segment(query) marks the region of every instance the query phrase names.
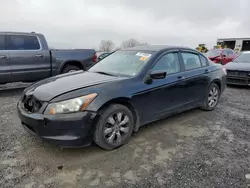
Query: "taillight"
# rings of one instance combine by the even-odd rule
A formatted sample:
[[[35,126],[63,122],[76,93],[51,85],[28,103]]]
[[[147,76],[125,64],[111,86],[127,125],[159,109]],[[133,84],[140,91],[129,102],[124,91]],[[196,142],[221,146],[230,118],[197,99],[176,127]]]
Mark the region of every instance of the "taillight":
[[[95,62],[97,62],[97,57],[96,52],[92,58],[92,61]]]
[[[223,72],[226,74],[227,74],[226,68],[224,67],[222,67]]]

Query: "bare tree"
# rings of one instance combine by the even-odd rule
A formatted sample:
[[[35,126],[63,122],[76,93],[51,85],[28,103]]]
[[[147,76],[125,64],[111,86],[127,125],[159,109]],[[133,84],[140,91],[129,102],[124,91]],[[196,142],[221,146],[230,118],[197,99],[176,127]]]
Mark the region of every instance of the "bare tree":
[[[125,41],[122,42],[121,47],[122,49],[127,48],[138,46],[144,46],[149,44],[145,42],[136,41],[138,40],[132,38],[130,39],[129,39]]]
[[[99,49],[100,51],[109,52],[110,52],[114,49],[115,45],[111,40],[102,40],[100,44]]]
[[[116,51],[121,50],[121,47],[117,47],[113,50]]]

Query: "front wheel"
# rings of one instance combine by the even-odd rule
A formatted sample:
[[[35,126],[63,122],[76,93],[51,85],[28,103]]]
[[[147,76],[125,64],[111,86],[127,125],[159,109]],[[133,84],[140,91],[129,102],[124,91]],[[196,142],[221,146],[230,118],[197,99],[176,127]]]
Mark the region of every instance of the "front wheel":
[[[95,132],[94,133],[94,142],[102,148],[107,150],[111,150],[123,145],[129,140],[133,130],[134,124],[134,120],[132,112],[125,106],[118,104],[113,104],[109,106],[104,110],[100,112],[101,115],[97,123]]]
[[[220,98],[220,90],[217,84],[213,83],[212,83],[209,88],[207,93],[203,104],[202,109],[205,110],[209,111],[214,110],[214,109],[217,105]]]

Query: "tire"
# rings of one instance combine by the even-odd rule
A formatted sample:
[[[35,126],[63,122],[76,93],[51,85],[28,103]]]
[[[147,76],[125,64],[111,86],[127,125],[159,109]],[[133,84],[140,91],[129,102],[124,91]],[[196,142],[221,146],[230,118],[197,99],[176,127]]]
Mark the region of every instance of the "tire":
[[[209,88],[206,94],[206,96],[202,107],[201,107],[203,110],[210,111],[214,110],[217,105],[219,101],[221,92],[217,84],[213,83],[212,83]],[[211,102],[212,99],[215,102]],[[216,94],[215,90],[216,92],[217,90],[217,96]]]
[[[67,73],[75,71],[81,70],[78,66],[72,65],[66,65],[66,68],[65,66],[62,72],[63,73]]]
[[[127,143],[130,138],[133,131],[134,125],[134,118],[132,112],[125,106],[118,104],[113,104],[101,111],[101,115],[97,122],[94,133],[93,139],[96,144],[102,148],[106,150],[112,150],[121,146]],[[124,122],[128,122],[125,125]]]

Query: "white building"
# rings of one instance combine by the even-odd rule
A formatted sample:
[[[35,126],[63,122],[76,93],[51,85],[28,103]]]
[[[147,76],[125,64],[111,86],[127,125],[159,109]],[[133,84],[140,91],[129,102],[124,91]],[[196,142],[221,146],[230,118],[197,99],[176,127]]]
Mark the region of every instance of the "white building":
[[[217,45],[222,44],[228,48],[233,49],[233,50],[238,52],[243,51],[250,51],[250,37],[246,38],[218,38],[217,41]]]

